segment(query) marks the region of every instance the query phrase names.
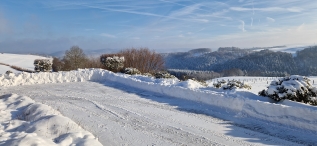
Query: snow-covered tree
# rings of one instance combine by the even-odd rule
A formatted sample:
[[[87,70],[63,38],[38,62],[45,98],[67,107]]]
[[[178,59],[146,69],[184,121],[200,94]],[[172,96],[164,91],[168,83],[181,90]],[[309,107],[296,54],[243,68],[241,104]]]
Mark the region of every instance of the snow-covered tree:
[[[100,61],[106,68],[107,69],[111,71],[117,72],[121,70],[124,66],[124,64],[125,58],[123,56],[119,56],[113,55],[113,56],[110,54],[105,54],[100,57]]]
[[[294,101],[307,103],[309,104],[316,105],[316,98],[317,88],[312,86],[309,79],[303,76],[295,75],[291,75],[293,76],[281,78],[275,81],[272,81],[270,85],[267,90],[263,90],[259,92],[259,95],[269,97],[277,101],[285,100],[286,99]]]

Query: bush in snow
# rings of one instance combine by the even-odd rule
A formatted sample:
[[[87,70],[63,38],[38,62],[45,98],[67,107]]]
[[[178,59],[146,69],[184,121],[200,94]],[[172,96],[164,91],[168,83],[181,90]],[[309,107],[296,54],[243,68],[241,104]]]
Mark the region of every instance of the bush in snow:
[[[52,70],[52,63],[50,59],[38,59],[34,60],[34,66],[35,66],[34,70],[37,72],[48,72]]]
[[[64,69],[65,62],[64,61],[59,59],[59,58],[54,57],[52,62],[53,64],[52,65],[52,69],[54,72],[63,71]]]
[[[172,75],[167,72],[156,72],[154,75],[155,78],[176,78],[176,77]]]
[[[317,101],[316,97],[317,89],[316,87],[312,87],[308,78],[301,76],[295,75],[291,75],[293,76],[281,78],[277,81],[272,81],[270,85],[267,90],[263,90],[259,92],[259,95],[269,97],[275,100],[276,101],[280,101],[286,99],[294,101],[308,103],[308,104],[317,105]]]
[[[227,82],[224,80],[220,80],[222,81],[216,81],[218,82],[213,84],[213,85],[216,89],[217,88],[223,87],[221,86]]]
[[[120,55],[124,56],[125,59],[124,66],[129,67],[137,68],[141,73],[147,73],[145,72],[154,73],[158,71],[164,70],[164,59],[160,54],[150,50],[147,48],[137,48],[139,49],[133,48],[129,48],[131,49],[126,49],[119,52]]]
[[[119,56],[112,54],[105,54],[100,57],[100,61],[106,68],[108,70],[116,72],[120,71],[124,66],[124,62],[125,60],[123,56]]]
[[[212,84],[215,86],[213,87],[220,88],[221,88],[225,90],[230,89],[230,90],[239,88],[240,89],[244,89],[242,88],[250,90],[251,88],[251,86],[240,81],[234,80],[232,80],[227,82],[224,80],[220,80],[222,81],[217,81],[219,82]]]
[[[154,76],[150,73],[144,73],[141,75],[149,77],[153,77]]]
[[[124,71],[125,74],[135,75],[136,74],[141,74],[141,73],[138,69],[134,68],[125,68]]]

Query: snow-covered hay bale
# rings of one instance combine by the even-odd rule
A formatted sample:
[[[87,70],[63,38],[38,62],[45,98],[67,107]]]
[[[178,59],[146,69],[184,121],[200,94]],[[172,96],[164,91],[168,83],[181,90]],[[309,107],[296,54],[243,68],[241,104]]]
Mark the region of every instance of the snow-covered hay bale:
[[[308,104],[317,105],[316,92],[317,94],[317,88],[312,86],[309,79],[305,77],[296,75],[293,75],[289,77],[280,78],[280,79],[276,81],[272,81],[270,85],[267,90],[263,90],[259,92],[259,95],[269,97],[277,101],[285,100],[286,99],[294,101],[308,103]]]
[[[34,60],[34,66],[35,66],[34,70],[37,72],[48,72],[52,70],[52,61],[49,59],[38,59]]]
[[[236,80],[232,80],[227,82],[224,80],[220,80],[222,81],[217,81],[219,82],[212,84],[215,86],[213,87],[220,88],[221,88],[225,90],[230,89],[228,90],[237,89],[244,89],[242,88],[250,90],[251,88],[251,86],[243,82]]]

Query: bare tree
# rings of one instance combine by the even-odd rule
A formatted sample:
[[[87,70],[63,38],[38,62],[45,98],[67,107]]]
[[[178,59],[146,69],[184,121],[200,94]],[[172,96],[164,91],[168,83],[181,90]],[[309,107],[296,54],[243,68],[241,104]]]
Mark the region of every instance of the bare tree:
[[[82,49],[77,46],[73,46],[69,49],[71,50],[66,50],[65,55],[63,59],[64,65],[64,70],[72,70],[80,68],[84,68],[85,67],[85,63],[87,60],[87,58]]]
[[[88,55],[87,60],[85,64],[85,68],[104,68],[103,64],[100,62],[100,58],[97,56],[89,56]]]
[[[122,50],[119,54],[123,56],[124,56],[125,59],[124,66],[127,67],[137,68],[140,72],[145,73],[150,72],[148,73],[153,73],[164,69],[164,60],[162,56],[154,51],[151,51],[147,48],[142,48],[138,49],[132,48],[130,49]]]

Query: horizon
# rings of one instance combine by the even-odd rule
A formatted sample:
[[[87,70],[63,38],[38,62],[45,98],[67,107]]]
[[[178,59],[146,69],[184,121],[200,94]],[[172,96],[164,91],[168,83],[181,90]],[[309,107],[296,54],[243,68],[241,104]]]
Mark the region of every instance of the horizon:
[[[72,46],[76,45],[85,50],[94,50],[107,49],[117,50],[134,47],[136,48],[145,47],[158,52],[165,50],[178,51],[183,49],[183,51],[198,48],[210,48],[214,50],[220,47],[232,46],[242,48],[302,45],[315,45],[317,38],[317,19],[314,14],[316,14],[317,10],[314,6],[317,1],[299,0],[293,0],[286,2],[282,0],[270,1],[241,0],[237,1],[212,1],[202,0],[196,1],[186,0],[132,1],[134,0],[112,1],[113,0],[103,1],[100,0],[92,2],[84,0],[76,1],[72,0],[66,1],[47,1],[33,0],[26,2],[19,2],[7,0],[2,0],[0,4],[0,48],[1,52],[9,52],[51,53],[68,50]]]

